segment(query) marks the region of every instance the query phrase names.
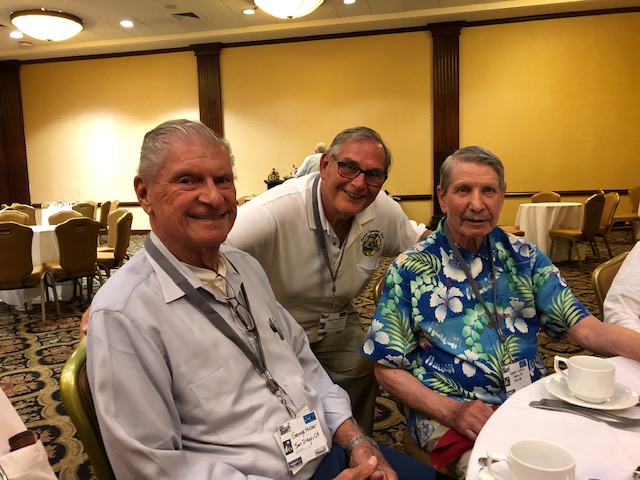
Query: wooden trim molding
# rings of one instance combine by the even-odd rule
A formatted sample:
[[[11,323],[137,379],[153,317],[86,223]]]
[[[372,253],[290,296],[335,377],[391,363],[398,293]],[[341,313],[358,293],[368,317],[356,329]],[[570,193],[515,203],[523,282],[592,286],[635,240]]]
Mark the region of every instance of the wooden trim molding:
[[[20,77],[20,61],[5,61],[0,63],[0,198],[1,203],[11,203],[16,202],[30,204],[30,195],[26,149],[26,140],[25,142]]]
[[[451,23],[431,24],[426,27],[432,35],[433,103],[433,174],[434,181],[432,195],[436,198],[436,188],[440,180],[440,167],[446,158],[459,147],[459,38],[464,22],[449,22]],[[443,213],[438,202],[434,202],[434,215],[430,222],[432,226],[437,225]]]
[[[200,119],[203,123],[223,137],[224,135],[220,67],[220,53],[222,46],[221,42],[210,44],[192,45],[191,47],[195,54],[197,59],[197,67],[199,99]]]

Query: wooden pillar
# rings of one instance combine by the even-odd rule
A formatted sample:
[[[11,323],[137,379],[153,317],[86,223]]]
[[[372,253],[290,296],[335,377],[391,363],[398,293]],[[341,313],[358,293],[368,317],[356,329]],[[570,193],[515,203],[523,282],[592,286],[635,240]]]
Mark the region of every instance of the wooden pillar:
[[[192,45],[190,46],[197,58],[197,65],[200,119],[203,123],[222,136],[224,135],[220,70],[220,59],[221,43],[210,44]]]
[[[432,68],[433,72],[433,126],[434,130],[433,155],[433,179],[434,215],[431,220],[431,227],[434,228],[442,217],[443,213],[437,200],[436,188],[440,180],[440,166],[449,155],[459,148],[459,36],[464,22],[454,22],[428,25],[427,29],[431,32],[433,48]]]
[[[9,204],[13,202],[30,204],[30,197],[24,125],[21,98],[20,73],[20,61],[0,61],[0,202]]]

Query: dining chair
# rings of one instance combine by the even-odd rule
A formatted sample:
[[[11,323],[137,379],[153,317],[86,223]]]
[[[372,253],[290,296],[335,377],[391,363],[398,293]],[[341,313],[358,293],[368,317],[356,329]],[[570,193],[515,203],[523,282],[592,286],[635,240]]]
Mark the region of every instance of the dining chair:
[[[110,212],[112,212],[117,209],[119,208],[120,201],[118,200],[112,200],[111,203]]]
[[[94,204],[87,202],[78,202],[71,207],[73,211],[79,212],[83,216],[91,219],[95,219],[96,208]]]
[[[130,211],[124,208],[112,210],[108,215],[107,226],[107,242],[106,246],[102,246],[98,248],[98,251],[112,251],[115,249],[115,245],[117,236],[117,223],[121,216],[122,216]]]
[[[100,228],[98,222],[84,217],[70,219],[56,226],[55,231],[58,243],[60,256],[58,262],[45,262],[43,266],[46,272],[45,279],[47,283],[51,280],[51,286],[56,293],[57,282],[73,281],[73,300],[77,298],[76,292],[78,289],[82,297],[82,279],[86,277],[87,287],[87,297],[90,301],[93,290],[93,279],[97,275],[101,285],[103,282],[102,275],[96,264],[97,256],[96,246]],[[60,308],[57,293],[54,298],[57,309],[60,313]]]
[[[100,214],[98,219],[100,226],[100,243],[102,243],[102,236],[107,235],[108,229],[108,216],[111,210],[111,201],[104,201],[100,206]]]
[[[19,211],[24,213],[28,215],[28,220],[27,225],[36,225],[36,209],[30,205],[17,203],[13,203],[10,207],[10,209]]]
[[[593,254],[599,258],[601,257],[595,239],[595,237],[599,230],[605,202],[605,198],[602,193],[598,193],[591,196],[585,201],[583,223],[581,229],[559,228],[554,228],[549,231],[551,242],[549,257],[553,259],[553,251],[557,238],[565,238],[572,242],[568,260],[571,260],[574,253],[577,255],[580,268],[582,268],[582,262],[577,247],[577,243],[586,243],[590,244]]]
[[[76,349],[67,360],[63,368],[59,381],[61,398],[65,409],[75,426],[81,441],[88,456],[97,480],[114,480],[115,476],[109,461],[102,438],[94,405],[86,370],[86,336],[80,340]]]
[[[27,226],[12,221],[0,223],[0,266],[0,290],[11,290],[40,287],[41,300],[41,312],[43,323],[46,319],[46,287],[44,279],[44,271],[42,265],[34,266],[32,262],[32,250],[33,230]],[[25,304],[25,312],[28,306]]]
[[[630,223],[632,243],[636,244],[636,230],[637,226],[640,222],[639,210],[640,200],[640,186],[632,187],[628,192],[628,197],[631,204],[631,213],[627,214],[615,214],[614,216],[613,223]]]
[[[625,252],[597,266],[592,273],[592,285],[602,320],[604,321],[604,310],[603,305],[608,291],[612,284],[615,277],[627,256],[629,252]]]
[[[110,222],[114,217],[116,220],[115,225],[109,229],[111,234],[115,230],[115,238],[113,250],[103,250],[99,247],[97,250],[97,265],[106,272],[106,276],[109,277],[111,269],[117,268],[122,265],[127,257],[127,249],[130,243],[131,230],[133,214],[125,209],[119,209],[110,214]],[[118,217],[120,210],[126,211]]]
[[[49,225],[58,225],[72,218],[82,218],[83,214],[75,210],[61,210],[52,214],[48,217],[48,221]]]
[[[506,232],[506,233],[518,236],[524,236],[524,231],[522,230],[518,227],[514,225],[499,225],[497,226]]]
[[[0,212],[0,222],[13,222],[27,226],[29,218],[26,213],[15,210],[8,209]]]
[[[553,191],[540,191],[531,196],[531,203],[552,202],[561,202],[561,195]]]
[[[609,259],[613,257],[608,240],[608,236],[612,228],[614,215],[620,200],[619,194],[616,192],[609,192],[604,194],[605,202],[599,227],[596,237],[602,237],[609,255]]]

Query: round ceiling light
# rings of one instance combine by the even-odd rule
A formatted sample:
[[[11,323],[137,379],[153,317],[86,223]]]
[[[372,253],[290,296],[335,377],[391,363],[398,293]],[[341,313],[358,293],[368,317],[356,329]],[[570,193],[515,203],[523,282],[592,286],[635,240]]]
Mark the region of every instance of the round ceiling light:
[[[68,39],[76,35],[83,30],[83,21],[79,18],[73,15],[58,11],[37,9],[14,12],[10,17],[12,24],[25,34],[38,40],[53,41],[60,41]]]
[[[257,7],[269,14],[275,17],[285,19],[290,19],[305,16],[317,9],[322,4],[324,0],[253,0]]]

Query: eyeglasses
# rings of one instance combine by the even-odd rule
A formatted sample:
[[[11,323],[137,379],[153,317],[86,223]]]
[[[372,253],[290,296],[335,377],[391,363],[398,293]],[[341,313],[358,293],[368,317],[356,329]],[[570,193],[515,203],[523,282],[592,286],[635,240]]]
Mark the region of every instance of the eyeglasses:
[[[226,295],[229,307],[230,307],[233,315],[247,331],[249,333],[253,334],[256,329],[255,321],[251,313],[238,299],[234,290],[231,285],[225,277],[221,275],[219,277],[223,279],[226,285],[227,294]]]
[[[375,187],[381,187],[387,179],[387,174],[381,172],[376,170],[363,170],[354,164],[340,161],[337,161],[338,169],[338,174],[342,177],[351,180],[356,179],[360,174],[364,174],[366,184]]]

